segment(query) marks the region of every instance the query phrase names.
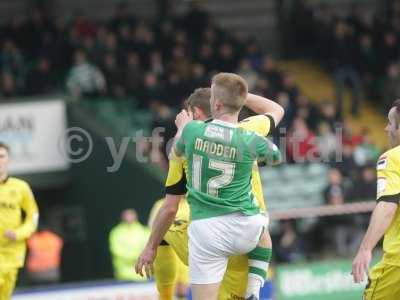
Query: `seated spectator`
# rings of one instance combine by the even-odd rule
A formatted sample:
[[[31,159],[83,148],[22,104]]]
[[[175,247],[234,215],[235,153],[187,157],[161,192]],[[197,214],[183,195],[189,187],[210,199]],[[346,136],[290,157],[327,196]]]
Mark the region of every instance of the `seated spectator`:
[[[40,284],[57,283],[60,279],[61,275],[60,272],[61,254],[63,246],[63,239],[46,226],[41,224],[38,231],[31,236],[27,242],[29,253],[28,251],[27,266],[27,271],[29,279],[33,284]]]
[[[295,223],[292,221],[283,221],[280,225],[280,233],[278,237],[278,240],[274,242],[274,247],[276,258],[278,262],[287,263],[296,262],[300,260],[304,259],[305,255],[304,250],[302,243],[302,239],[299,236],[295,229]]]
[[[384,107],[382,107],[382,110],[386,111],[390,108],[393,101],[393,99],[397,99],[400,95],[400,68],[398,64],[396,63],[392,63],[388,66],[387,71],[387,73],[386,78],[383,85],[383,95],[382,93]]]
[[[263,58],[261,67],[260,72],[270,83],[274,91],[274,92],[278,91],[282,89],[282,75],[280,71],[277,68],[275,59],[270,55],[265,55]]]
[[[361,143],[362,143],[363,138],[361,134],[357,133],[358,134],[354,134],[350,125],[349,122],[345,121],[341,122],[342,136],[343,145],[347,145],[353,148],[354,148]]]
[[[147,72],[144,77],[143,87],[142,88],[138,93],[140,102],[139,104],[141,108],[146,108],[150,107],[151,103],[154,102],[163,102],[164,98],[164,91],[163,87],[158,78],[155,74],[151,72]]]
[[[232,44],[228,42],[224,42],[219,48],[219,50],[217,62],[217,70],[221,72],[233,72],[236,70],[237,66],[237,61]]]
[[[150,233],[149,229],[145,226],[139,223],[135,210],[131,209],[127,209],[122,212],[120,223],[111,230],[109,237],[109,244],[114,270],[114,277],[118,280],[141,281],[146,281],[147,279],[142,277],[136,273],[133,266],[135,265],[138,258],[145,246]]]
[[[51,93],[55,91],[56,84],[54,78],[54,74],[52,70],[52,66],[50,62],[47,58],[40,58],[38,62],[30,73],[28,73],[26,84],[26,89],[27,93],[32,95],[45,94]]]
[[[347,178],[356,179],[357,175],[357,165],[354,158],[354,149],[351,145],[347,144],[343,144],[342,151],[342,156],[340,160],[339,161],[335,161],[334,166],[338,169],[339,169],[342,175]]]
[[[332,131],[335,131],[339,120],[339,117],[338,112],[333,102],[327,101],[322,101],[319,107],[320,109],[320,122],[324,122],[328,123]]]
[[[320,115],[317,106],[310,102],[309,98],[304,95],[300,94],[299,97],[296,98],[294,104],[293,102],[294,108],[294,115],[301,117],[304,119],[311,130],[316,131],[318,128],[318,123]]]
[[[81,50],[75,51],[75,61],[74,65],[71,69],[67,78],[66,82],[66,86],[70,94],[76,97],[96,97],[105,93],[107,87],[105,78],[103,74],[98,67],[89,63],[86,58],[86,54]]]
[[[297,117],[293,122],[292,128],[289,131],[287,137],[287,154],[289,161],[294,162],[307,162],[315,160],[318,156],[318,150],[316,146],[315,134],[309,129],[304,119]]]
[[[300,93],[299,89],[298,88],[295,83],[293,76],[289,74],[284,74],[282,80],[282,90],[288,94],[292,103],[299,97]]]
[[[137,93],[137,89],[138,89],[141,82],[142,76],[142,68],[140,64],[139,57],[135,52],[129,52],[127,56],[126,67],[125,78],[125,82],[124,86],[125,86],[127,90],[129,95],[135,95],[136,97],[135,93]]]
[[[365,165],[371,164],[375,164],[380,155],[380,151],[378,147],[373,143],[372,138],[368,129],[364,129],[362,143],[358,145],[357,146],[354,151],[354,157],[356,164],[360,167],[367,166]]]
[[[2,51],[0,53],[0,66],[1,70],[10,72],[17,76],[21,76],[23,72],[24,67],[24,62],[23,57],[20,50],[17,47],[15,43],[11,40],[5,40],[4,42]]]
[[[257,82],[258,78],[258,76],[257,72],[253,69],[251,65],[250,60],[244,59],[242,59],[239,64],[239,67],[236,73],[245,79],[248,85],[248,87],[249,91],[253,91]]]
[[[367,166],[362,169],[361,174],[361,178],[354,185],[351,191],[351,200],[354,201],[361,200],[359,201],[371,200],[375,198],[376,192],[376,172],[375,167],[371,166]]]
[[[354,230],[355,229],[352,218],[347,215],[338,215],[336,216],[332,216],[325,218],[323,222],[326,223],[324,227],[326,231],[327,244],[332,244],[335,250],[335,254],[344,257],[356,251],[363,233],[360,229]],[[324,195],[327,205],[337,205],[344,204],[347,192],[345,186],[341,173],[338,169],[332,169],[329,173],[329,182],[324,191]]]
[[[1,76],[0,80],[1,78],[1,88],[0,90],[1,94],[0,94],[2,98],[9,98],[17,96],[17,91],[14,78],[12,74],[9,72],[2,72]]]
[[[318,151],[323,162],[328,162],[333,160],[335,152],[338,150],[338,137],[335,135],[330,126],[329,123],[325,122],[321,122],[318,127],[318,131],[317,144]]]
[[[126,97],[126,92],[124,84],[125,75],[122,69],[117,66],[116,57],[112,54],[106,54],[104,58],[103,65],[103,70],[106,80],[108,89],[108,93],[111,97],[116,98],[122,98]]]

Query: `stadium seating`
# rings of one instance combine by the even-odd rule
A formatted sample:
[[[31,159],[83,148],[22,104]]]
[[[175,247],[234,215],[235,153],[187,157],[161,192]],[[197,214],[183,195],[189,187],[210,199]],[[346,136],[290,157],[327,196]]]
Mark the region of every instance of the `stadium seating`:
[[[260,168],[261,179],[264,187],[264,194],[267,204],[268,209],[271,211],[285,210],[291,208],[301,208],[317,206],[324,203],[322,190],[327,186],[327,173],[329,169],[327,165],[320,163],[311,163],[309,164],[283,165],[278,167],[272,167]]]

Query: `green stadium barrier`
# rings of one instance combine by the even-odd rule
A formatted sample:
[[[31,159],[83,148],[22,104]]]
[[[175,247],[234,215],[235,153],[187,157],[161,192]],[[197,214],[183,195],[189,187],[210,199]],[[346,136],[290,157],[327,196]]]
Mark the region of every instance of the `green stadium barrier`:
[[[280,265],[276,267],[275,288],[277,295],[277,300],[343,300],[361,300],[366,283],[360,284],[353,283],[351,273],[352,260],[331,260],[329,261],[311,263],[284,265]],[[378,260],[375,258],[374,263]]]

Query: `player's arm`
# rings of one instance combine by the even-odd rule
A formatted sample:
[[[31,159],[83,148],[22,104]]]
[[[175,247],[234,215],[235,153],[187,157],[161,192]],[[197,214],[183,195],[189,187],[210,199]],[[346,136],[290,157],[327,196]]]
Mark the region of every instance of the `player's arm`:
[[[157,253],[157,249],[167,231],[173,222],[179,207],[179,203],[181,199],[182,195],[173,195],[167,194],[166,199],[164,203],[160,209],[154,221],[151,234],[145,248],[139,258],[137,263],[135,267],[136,272],[142,276],[144,276],[143,271],[143,266],[145,269],[145,273],[147,277],[150,277],[153,272],[153,263]]]
[[[283,107],[277,103],[264,97],[249,93],[246,100],[246,106],[257,114],[260,115],[265,115],[269,116],[272,120],[272,128],[279,124],[283,117],[285,112]]]
[[[22,198],[21,207],[25,214],[26,215],[23,223],[15,230],[16,240],[24,240],[30,237],[36,229],[38,224],[38,220],[39,216],[38,209],[35,199],[31,190],[28,184],[24,184],[22,187]]]
[[[265,164],[272,165],[276,165],[281,163],[282,161],[282,156],[280,151],[278,147],[271,141],[263,136],[255,135],[254,143],[255,147],[255,153],[257,161],[267,163]]]
[[[185,148],[184,139],[184,133],[186,125],[192,121],[193,121],[193,116],[192,112],[184,109],[176,116],[175,123],[177,128],[177,132],[174,138],[174,145],[172,149],[171,154],[176,156],[177,157],[182,156],[184,153]]]
[[[377,194],[377,200],[378,202],[372,214],[368,228],[352,265],[352,270],[353,278],[356,283],[363,281],[365,273],[367,272],[372,256],[372,252],[379,241],[384,235],[393,221],[400,199],[400,189],[399,185],[400,179],[400,174],[396,162],[391,161],[389,157],[384,157],[379,160],[377,166],[378,175]]]
[[[166,190],[166,195],[165,200],[154,219],[152,226],[152,231],[150,237],[146,246],[140,257],[136,266],[136,272],[142,276],[143,276],[143,267],[145,267],[146,274],[149,278],[152,272],[152,265],[156,255],[157,248],[163,239],[168,229],[174,220],[179,207],[179,203],[182,197],[186,192],[186,179],[182,161],[178,159],[170,159],[169,163],[169,167],[165,190]]]

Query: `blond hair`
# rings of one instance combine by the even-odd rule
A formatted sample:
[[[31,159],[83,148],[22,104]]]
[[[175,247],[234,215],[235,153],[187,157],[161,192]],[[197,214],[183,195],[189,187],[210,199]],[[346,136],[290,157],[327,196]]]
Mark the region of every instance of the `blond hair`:
[[[232,73],[219,73],[212,78],[212,87],[214,98],[218,100],[226,107],[229,112],[236,112],[240,110],[244,105],[246,101],[248,91],[248,87],[246,82],[243,78],[236,74]]]

